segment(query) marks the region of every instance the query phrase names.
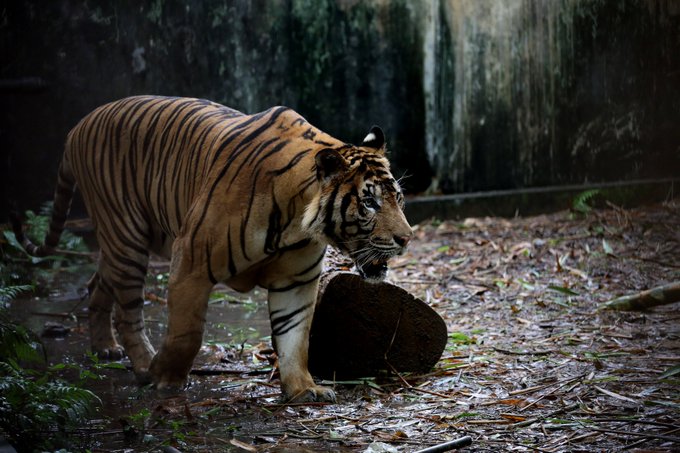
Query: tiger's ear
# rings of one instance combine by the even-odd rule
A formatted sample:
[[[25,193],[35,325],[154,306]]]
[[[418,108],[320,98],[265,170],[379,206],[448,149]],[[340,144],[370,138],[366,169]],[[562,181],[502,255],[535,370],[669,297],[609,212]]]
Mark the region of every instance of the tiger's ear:
[[[369,132],[362,142],[362,146],[367,147],[373,148],[380,151],[384,152],[386,148],[385,137],[383,132],[381,128],[375,125],[373,125]]]
[[[319,180],[327,179],[332,177],[345,171],[348,165],[345,159],[335,150],[327,148],[318,152],[315,157],[317,176]]]

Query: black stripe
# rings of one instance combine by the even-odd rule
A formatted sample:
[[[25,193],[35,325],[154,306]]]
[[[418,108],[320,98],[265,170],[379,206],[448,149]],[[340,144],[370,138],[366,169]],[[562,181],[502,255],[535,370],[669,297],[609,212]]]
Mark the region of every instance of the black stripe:
[[[298,250],[303,248],[307,246],[311,243],[311,239],[310,238],[306,238],[292,244],[282,247],[278,249],[278,252],[283,253],[294,250]]]
[[[113,287],[100,276],[100,277],[97,282],[97,287],[101,289],[105,294],[111,298],[115,297],[114,296],[114,291]]]
[[[208,194],[207,201],[204,206],[191,236],[190,242],[193,246],[198,231],[204,220],[215,190],[217,186],[228,172],[231,167],[231,163],[240,155],[242,151],[233,151],[218,175],[213,182]],[[241,143],[250,143],[250,141],[271,127],[281,114],[290,109],[283,107],[274,110],[269,119],[261,126],[246,137]],[[213,160],[214,165],[217,158],[221,153],[240,133],[234,134],[222,143]],[[255,115],[245,122],[236,128],[241,129],[271,112],[271,110]]]
[[[275,336],[281,336],[287,333],[296,327],[304,321],[304,318],[294,323],[287,326],[282,326],[279,328],[275,330],[273,328],[272,334]]]
[[[207,264],[208,278],[214,286],[217,282],[217,280],[214,275],[212,269],[211,257],[210,248],[208,242],[206,242],[206,258]]]
[[[300,162],[301,159],[310,152],[313,150],[307,149],[300,152],[290,160],[290,162],[285,166],[279,169],[273,170],[268,171],[268,174],[271,174],[275,176],[279,176],[287,172]]]
[[[326,250],[325,247],[323,251],[320,255],[314,262],[313,264],[301,271],[295,274],[295,276],[301,276],[316,268],[319,264],[324,259]]]
[[[281,231],[282,233],[281,224],[282,214],[281,210],[276,202],[274,194],[272,193],[273,204],[269,216],[269,221],[264,246],[264,254],[271,254],[276,252],[281,238]]]
[[[334,186],[334,188],[325,206],[324,207],[325,211],[324,222],[324,233],[338,245],[341,241],[337,236],[335,232],[335,224],[332,218],[333,217],[335,200],[337,197],[340,189],[340,185]]]
[[[281,151],[286,145],[290,143],[289,139],[284,141],[280,142],[264,155],[257,160],[256,167],[257,167],[261,166],[264,161],[269,157]]]
[[[261,154],[262,150],[266,148],[279,139],[279,137],[275,137],[263,142],[244,159],[239,166],[234,172],[229,184],[233,184],[237,177],[242,174],[243,168],[251,163],[255,158]]]
[[[234,259],[233,254],[233,248],[231,240],[231,229],[229,228],[227,235],[228,260],[228,268],[231,276],[237,275],[237,270]]]
[[[313,283],[319,279],[321,273],[317,273],[310,279],[303,281],[296,281],[284,287],[278,288],[269,288],[268,292],[286,292],[299,287],[307,285]]]
[[[247,206],[247,210],[244,216],[241,220],[240,237],[240,244],[244,259],[248,261],[250,260],[246,250],[246,237],[247,225],[249,221],[254,202],[257,186],[257,182],[259,179],[260,170],[258,169],[252,179],[253,183],[252,182],[249,199]]]
[[[281,310],[274,310],[270,316],[272,329],[274,335],[278,335],[278,331],[286,326],[294,317],[303,312],[309,309],[314,303],[309,303],[287,314],[280,316],[276,317],[275,314]]]
[[[143,306],[144,300],[141,298],[136,298],[131,301],[124,304],[121,303],[120,306],[123,310],[130,310],[137,309]]]

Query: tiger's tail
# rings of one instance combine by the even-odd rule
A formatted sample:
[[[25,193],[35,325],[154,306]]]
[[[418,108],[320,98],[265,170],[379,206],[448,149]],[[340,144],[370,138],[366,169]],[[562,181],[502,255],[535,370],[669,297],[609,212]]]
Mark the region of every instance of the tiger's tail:
[[[18,241],[29,255],[37,257],[43,257],[53,254],[57,246],[70,210],[72,201],[76,186],[74,177],[68,164],[65,159],[62,159],[59,169],[53,204],[53,209],[48,231],[42,245],[36,245],[23,233],[23,227],[21,218],[16,210],[10,213],[10,219],[15,236]]]

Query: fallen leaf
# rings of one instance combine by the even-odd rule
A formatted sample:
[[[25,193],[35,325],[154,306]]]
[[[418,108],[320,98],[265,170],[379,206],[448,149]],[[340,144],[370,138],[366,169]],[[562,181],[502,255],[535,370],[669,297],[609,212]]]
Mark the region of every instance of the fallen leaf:
[[[230,441],[231,444],[237,447],[247,451],[253,452],[257,452],[257,448],[251,445],[238,440],[239,439],[233,438]]]

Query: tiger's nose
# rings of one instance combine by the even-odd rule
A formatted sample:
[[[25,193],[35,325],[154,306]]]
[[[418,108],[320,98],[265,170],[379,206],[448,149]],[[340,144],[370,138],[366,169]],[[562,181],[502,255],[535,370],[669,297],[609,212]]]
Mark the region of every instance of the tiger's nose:
[[[411,234],[409,235],[402,236],[394,235],[393,239],[395,243],[402,247],[406,247],[407,245],[411,240],[413,235]]]

